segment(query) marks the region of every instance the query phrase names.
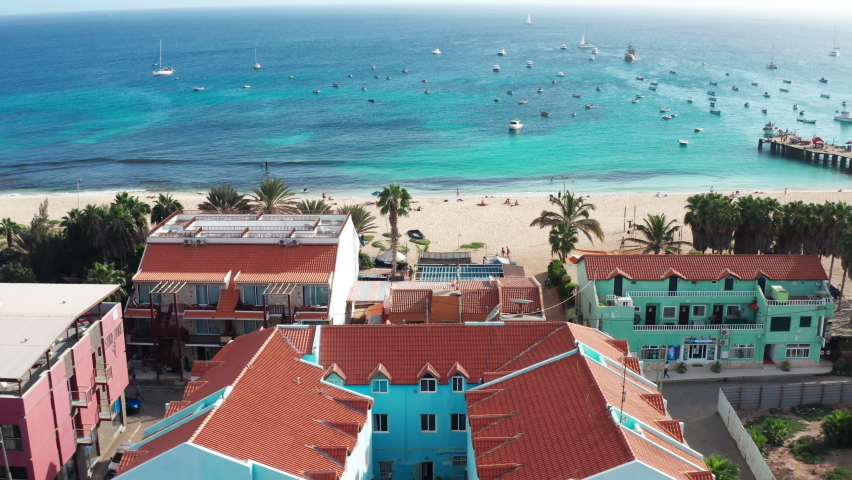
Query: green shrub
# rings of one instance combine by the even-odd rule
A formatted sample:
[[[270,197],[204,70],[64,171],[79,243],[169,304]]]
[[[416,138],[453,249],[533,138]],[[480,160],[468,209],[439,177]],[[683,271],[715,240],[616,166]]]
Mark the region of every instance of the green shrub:
[[[359,251],[359,270],[363,270],[373,268],[375,267],[375,262],[373,258],[369,255]]]
[[[382,236],[386,238],[390,239],[392,234],[389,232],[385,232],[387,233],[382,233]]]
[[[375,237],[372,235],[366,235],[363,237],[365,242],[368,243],[373,241]]]
[[[687,372],[687,367],[685,363],[686,362],[680,362],[678,365],[676,370],[678,374],[683,374]]]
[[[385,248],[383,243],[380,241],[376,241],[371,244],[374,248],[383,249]]]
[[[780,419],[776,419],[769,422],[764,426],[763,433],[767,438],[768,443],[775,446],[779,446],[783,445],[785,441],[792,437],[793,434],[784,421]]]
[[[823,421],[821,428],[824,437],[827,444],[835,446],[848,446],[852,445],[852,415],[849,411],[843,410],[836,410],[826,417]]]
[[[786,372],[791,370],[791,365],[789,361],[784,361],[781,366],[781,369]]]
[[[745,425],[746,430],[750,433],[754,432],[766,437],[767,441],[770,445],[779,446],[794,435],[799,432],[805,431],[808,426],[801,420],[766,416],[762,416],[751,421]]]
[[[704,459],[705,464],[709,470],[711,470],[714,475],[716,480],[739,480],[739,470],[738,466],[728,459],[714,454]]]
[[[845,376],[852,376],[852,362],[842,357],[835,361],[832,373],[836,375]]]
[[[824,475],[824,479],[829,480],[852,480],[852,469],[846,467],[838,466],[832,471],[828,472]]]
[[[766,448],[767,438],[759,433],[753,431],[749,434],[756,445],[761,455],[765,456],[766,452],[765,450]]]
[[[814,465],[824,462],[827,454],[831,447],[821,442],[817,442],[812,436],[803,436],[791,442],[790,447],[791,451],[796,459],[804,463]]]
[[[721,365],[719,361],[716,361],[711,367],[711,371],[714,373],[720,373],[722,369]]]
[[[833,409],[821,403],[811,403],[792,407],[790,412],[808,421],[817,421],[822,420],[831,413]]]
[[[486,244],[481,242],[471,242],[473,243],[465,244],[461,245],[460,248],[463,249],[477,250],[483,248],[485,248]]]
[[[423,238],[425,239],[411,239],[410,242],[422,246],[426,246],[431,244],[431,240]]]

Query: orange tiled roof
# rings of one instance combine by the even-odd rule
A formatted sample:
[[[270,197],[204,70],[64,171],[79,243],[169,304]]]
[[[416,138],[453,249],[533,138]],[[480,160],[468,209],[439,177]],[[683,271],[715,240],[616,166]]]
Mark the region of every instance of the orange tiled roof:
[[[310,354],[313,346],[316,327],[314,326],[309,326],[306,328],[279,328],[277,331],[289,344],[295,351],[301,355]]]
[[[180,411],[185,408],[191,404],[191,402],[185,401],[171,401],[168,403],[168,407],[164,417],[168,417]]]
[[[325,284],[329,283],[331,272],[287,272],[285,273],[241,273],[233,280],[237,283],[256,283],[260,284],[275,283],[310,283]]]
[[[729,275],[742,280],[754,280],[763,275],[772,280],[827,280],[827,275],[819,257],[814,255],[586,255],[581,258],[585,265],[587,277],[591,279],[606,280],[621,275],[632,280],[660,280],[676,275],[686,280],[719,280]]]
[[[135,282],[150,282],[173,281],[179,281],[205,283],[224,283],[228,271],[220,272],[182,272],[144,271],[136,274],[132,280]]]

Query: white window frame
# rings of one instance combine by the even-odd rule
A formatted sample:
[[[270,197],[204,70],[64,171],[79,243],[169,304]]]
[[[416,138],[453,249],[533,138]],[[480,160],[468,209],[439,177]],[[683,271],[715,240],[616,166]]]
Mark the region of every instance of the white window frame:
[[[678,307],[676,306],[663,306],[662,309],[662,319],[666,320],[669,319],[676,319],[678,314]],[[670,315],[667,315],[666,312],[667,309],[671,309],[674,313]]]
[[[657,355],[661,350],[667,352],[668,349],[667,346],[661,345],[642,345],[640,352],[640,360],[664,360],[667,355],[663,352],[663,358],[654,358],[651,356],[646,356],[651,352],[657,352]]]
[[[137,300],[139,303],[146,304],[153,302],[154,305],[158,305],[162,304],[162,294],[151,294],[150,291],[157,285],[147,284],[137,284]],[[143,301],[142,296],[143,296],[142,291],[144,288],[146,292],[147,301]]]
[[[732,359],[755,359],[755,344],[738,344],[736,345],[731,345],[730,349],[729,358]],[[751,356],[734,356],[734,352],[738,350],[742,352],[747,355],[747,352],[751,351]]]
[[[785,358],[789,359],[806,358],[810,358],[810,354],[811,344],[788,344],[786,348]],[[801,353],[805,353],[805,355],[801,355]]]
[[[425,376],[420,379],[420,392],[423,393],[431,393],[429,394],[437,393],[437,379],[431,376]],[[429,388],[424,388],[424,386],[431,387]]]
[[[222,334],[221,321],[217,319],[195,319],[196,333],[198,335],[212,335],[219,336]],[[212,333],[210,327],[212,325],[216,325],[217,331]],[[200,329],[201,325],[206,325],[206,332],[201,332]]]
[[[737,309],[737,316],[740,317],[742,316],[742,312],[743,308],[741,305],[733,304],[731,305],[725,305],[725,318],[729,317],[730,316],[729,311],[732,307]]]
[[[467,432],[466,418],[466,414],[462,413],[462,414],[453,413],[451,416],[451,420],[450,424],[451,428],[451,432]],[[453,428],[454,426],[457,427],[461,426],[461,429]]]
[[[266,285],[244,285],[242,288],[242,303],[245,305],[259,306],[263,306],[263,293],[267,287]],[[247,300],[247,290],[253,290],[255,298],[255,302],[250,304]]]
[[[389,381],[384,378],[376,378],[371,381],[371,389],[372,393],[379,394],[389,394]],[[381,388],[377,389],[377,386],[381,386],[379,385],[384,385],[384,389],[382,392]]]
[[[219,302],[221,293],[219,285],[215,284],[195,284],[196,304],[202,306],[215,305]],[[203,287],[204,291],[205,303],[202,303],[199,293]],[[215,301],[211,301],[211,290],[215,288]]]
[[[452,393],[464,393],[464,376],[456,375],[451,377]]]
[[[703,319],[703,318],[707,317],[707,305],[703,304],[698,304],[700,305],[692,305],[690,310],[690,314],[691,318]],[[698,307],[704,308],[703,309],[703,313],[700,315],[696,315],[695,312]]]
[[[344,382],[342,378],[341,378],[335,374],[331,374],[330,376],[325,379],[326,382],[336,386],[340,386],[340,387],[344,386]]]
[[[388,414],[373,414],[374,425],[373,432],[376,433],[389,433],[389,419]],[[384,422],[384,425],[382,425],[381,419],[383,418]],[[384,430],[380,429],[380,426],[384,426]]]
[[[328,306],[329,296],[329,287],[326,285],[307,285],[303,287],[303,306],[313,306],[315,307]],[[313,303],[316,299],[316,291],[324,288],[325,292],[325,303]]]
[[[457,467],[466,467],[467,465],[467,456],[465,455],[454,455],[452,458],[452,466]]]
[[[437,433],[438,429],[437,428],[437,419],[436,414],[420,414],[420,423],[421,433]],[[424,430],[423,426],[424,416],[427,423],[427,428],[431,422],[433,429],[431,430]]]

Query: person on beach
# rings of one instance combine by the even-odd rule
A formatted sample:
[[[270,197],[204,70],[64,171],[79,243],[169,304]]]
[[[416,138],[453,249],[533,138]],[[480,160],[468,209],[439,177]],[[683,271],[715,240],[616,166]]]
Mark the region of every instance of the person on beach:
[[[671,378],[669,375],[668,371],[669,369],[669,363],[667,360],[664,365],[664,377],[662,378]]]
[[[460,192],[458,188],[457,191],[457,199],[460,195]]]
[[[787,194],[787,188],[785,188],[784,191],[784,196],[788,195]]]
[[[506,254],[507,258],[510,258],[511,252],[508,246],[506,248]]]
[[[711,186],[710,191],[711,194],[715,192],[715,190],[713,186]]]
[[[622,237],[621,241],[620,248],[623,249],[625,245],[626,239],[625,237]]]
[[[514,206],[519,206],[519,202],[517,200],[514,202]]]
[[[505,256],[505,248],[503,247],[501,247],[501,256]]]

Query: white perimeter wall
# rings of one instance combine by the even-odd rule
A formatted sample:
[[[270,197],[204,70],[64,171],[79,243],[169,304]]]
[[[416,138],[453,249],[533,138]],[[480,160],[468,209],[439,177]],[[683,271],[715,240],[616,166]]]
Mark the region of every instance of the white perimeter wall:
[[[339,236],[339,243],[335,268],[332,279],[329,303],[329,312],[332,324],[345,324],[346,314],[346,302],[358,274],[358,256],[360,244],[353,222],[349,218],[341,229]]]

